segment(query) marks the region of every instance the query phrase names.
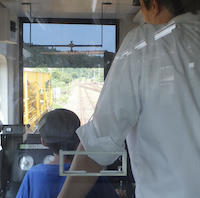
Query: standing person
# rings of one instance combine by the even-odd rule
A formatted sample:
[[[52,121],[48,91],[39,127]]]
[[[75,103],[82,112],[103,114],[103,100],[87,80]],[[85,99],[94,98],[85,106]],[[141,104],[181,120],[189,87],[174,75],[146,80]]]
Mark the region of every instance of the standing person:
[[[198,10],[200,2],[199,0],[140,0],[142,12],[148,24],[139,27],[133,30],[128,34],[120,48],[115,58],[99,98],[95,111],[93,119],[85,125],[78,129],[77,133],[81,141],[77,150],[96,151],[123,151],[126,138],[131,161],[132,170],[136,184],[135,198],[200,198],[200,192],[200,78],[200,13]],[[77,198],[84,197],[97,178],[93,177],[68,177],[58,197],[59,198]],[[112,156],[106,155],[101,157],[91,156],[75,156],[70,170],[83,169],[87,171],[100,171],[104,165],[108,165],[116,160],[117,156]],[[80,184],[76,186],[79,190],[73,188],[73,182]]]
[[[39,164],[29,169],[24,178],[17,195],[16,198],[55,198],[59,193],[61,189],[66,177],[59,176],[59,150],[76,150],[79,142],[78,136],[76,135],[75,131],[80,125],[80,121],[76,114],[70,110],[62,109],[56,109],[45,114],[40,120],[38,124],[38,130],[41,136],[41,141],[43,145],[48,147],[53,153],[54,157],[53,161],[52,161],[47,164]],[[111,197],[116,198],[120,198],[114,189],[106,178],[107,177],[99,177],[96,183],[92,189],[86,197],[89,198],[100,198],[105,197],[109,198]],[[64,169],[69,170],[71,164],[72,156],[66,156],[64,160]]]

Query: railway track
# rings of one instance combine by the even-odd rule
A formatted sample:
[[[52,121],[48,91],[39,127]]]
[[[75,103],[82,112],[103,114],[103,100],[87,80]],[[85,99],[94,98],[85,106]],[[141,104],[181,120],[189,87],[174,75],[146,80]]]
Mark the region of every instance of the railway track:
[[[79,82],[79,88],[80,106],[80,115],[81,125],[87,123],[93,114],[96,105],[97,99],[98,101],[99,94],[101,90],[98,86],[93,83],[87,83]]]
[[[100,93],[101,92],[101,88],[97,85],[96,84],[91,82],[87,83],[83,83],[83,81],[80,86],[83,88],[88,89],[86,90],[90,90]]]

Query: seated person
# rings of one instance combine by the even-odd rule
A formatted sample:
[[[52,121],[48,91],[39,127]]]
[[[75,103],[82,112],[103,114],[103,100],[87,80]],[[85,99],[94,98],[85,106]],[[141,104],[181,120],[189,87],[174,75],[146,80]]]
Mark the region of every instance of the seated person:
[[[76,150],[78,145],[79,141],[78,137],[75,132],[80,125],[80,121],[76,114],[71,111],[64,109],[57,109],[52,111],[45,114],[40,120],[38,124],[38,130],[41,136],[41,141],[43,145],[48,147],[53,153],[54,157],[53,161],[52,161],[47,164],[39,164],[35,166],[28,170],[25,176],[18,192],[16,198],[53,198],[57,197],[64,183],[66,176],[59,176],[59,150]],[[92,189],[85,198],[120,198],[117,194],[114,189],[106,178],[102,176],[98,179],[96,183]],[[73,156],[66,156],[64,160],[64,169],[69,170],[72,160]]]

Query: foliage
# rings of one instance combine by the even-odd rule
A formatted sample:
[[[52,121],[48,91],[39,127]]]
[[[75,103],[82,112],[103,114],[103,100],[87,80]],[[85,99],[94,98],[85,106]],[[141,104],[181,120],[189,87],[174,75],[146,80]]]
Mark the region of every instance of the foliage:
[[[55,55],[57,54],[52,55],[42,54],[42,52],[57,52],[61,51],[55,48],[41,47],[30,47],[30,43],[24,43],[23,46],[26,51],[28,55],[24,55],[24,67],[31,67],[33,68],[37,66],[37,67],[41,67],[41,68],[45,66],[49,68],[88,68],[99,67],[99,65],[103,65],[104,58],[102,56],[80,55]]]
[[[59,97],[59,102],[63,103],[67,103],[68,99],[68,95],[66,94],[61,94],[60,99]]]
[[[39,66],[35,68],[33,68],[33,71],[37,72],[48,73],[49,73],[49,69],[48,69],[47,65],[42,65],[44,67],[41,67],[41,65]]]
[[[53,109],[63,108],[60,104],[54,103],[53,104]]]

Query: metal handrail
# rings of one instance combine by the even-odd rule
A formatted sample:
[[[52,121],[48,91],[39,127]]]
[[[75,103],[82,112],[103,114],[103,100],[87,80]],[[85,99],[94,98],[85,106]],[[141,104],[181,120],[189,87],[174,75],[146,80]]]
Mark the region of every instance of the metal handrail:
[[[60,176],[127,176],[127,153],[126,151],[120,152],[95,152],[77,151],[64,151],[60,150],[59,153],[59,172]],[[115,155],[122,156],[122,168],[121,166],[120,170],[103,170],[99,172],[87,172],[83,170],[69,171],[65,171],[64,168],[64,156],[66,155]]]

